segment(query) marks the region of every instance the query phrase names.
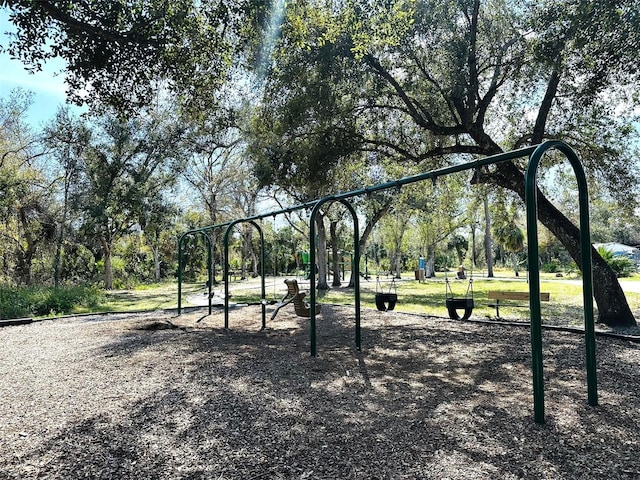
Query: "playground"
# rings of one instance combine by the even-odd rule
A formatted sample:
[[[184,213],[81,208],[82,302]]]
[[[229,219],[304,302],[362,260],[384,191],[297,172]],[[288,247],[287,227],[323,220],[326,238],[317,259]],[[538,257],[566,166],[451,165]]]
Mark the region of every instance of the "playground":
[[[530,330],[364,308],[362,312],[362,352],[353,347],[353,307],[324,305],[318,320],[318,357],[308,355],[308,318],[297,317],[293,308],[285,308],[261,331],[260,305],[229,309],[230,329],[224,329],[221,308],[208,315],[204,307],[177,315],[173,312],[79,316],[0,329],[2,394],[4,406],[0,415],[0,428],[5,447],[0,454],[0,477],[10,479],[149,478],[280,479],[438,479],[491,478],[514,479],[640,479],[639,369],[640,350],[634,342],[598,336],[599,407],[586,405],[583,335],[544,330],[544,347],[547,417],[544,426],[532,422]]]
[[[0,453],[0,475],[6,478],[119,478],[302,479],[368,478],[640,479],[639,373],[640,353],[634,338],[613,337],[611,332],[595,332],[586,184],[578,159],[567,145],[553,142],[321,199],[311,203],[185,232],[178,241],[177,309],[142,313],[77,316],[0,329],[3,409],[0,425],[10,447]],[[528,257],[538,258],[535,170],[542,153],[551,148],[561,149],[575,168],[579,187],[582,282],[575,295],[582,298],[578,311],[563,311],[573,328],[573,318],[582,319],[582,328],[551,329],[542,313],[566,305],[543,284],[537,262],[530,262],[525,291],[491,290],[471,275],[441,282],[436,301],[444,316],[400,311],[399,306],[419,303],[392,280],[361,289],[358,216],[349,198],[530,155],[526,186]],[[289,282],[266,284],[263,217],[309,208],[309,265],[315,265],[315,218],[324,204],[341,202],[353,220],[353,301],[338,306],[312,286]],[[230,264],[224,261],[221,284],[214,287],[212,230],[222,234],[224,258],[228,259],[233,227],[245,223],[256,229],[261,239],[261,266],[256,301],[246,301],[241,284],[232,286]],[[208,277],[199,294],[183,284],[183,249],[194,236],[205,239]],[[498,321],[512,308],[529,308],[517,329],[511,323],[483,321],[493,307]],[[456,310],[463,303],[465,310],[461,321]],[[483,294],[477,303],[472,291]]]

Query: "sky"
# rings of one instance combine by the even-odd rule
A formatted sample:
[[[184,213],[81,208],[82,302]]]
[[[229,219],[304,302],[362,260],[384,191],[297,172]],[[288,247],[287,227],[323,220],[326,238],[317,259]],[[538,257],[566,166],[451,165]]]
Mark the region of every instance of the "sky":
[[[33,104],[28,113],[27,121],[32,127],[36,128],[54,117],[59,106],[64,104],[66,99],[64,77],[63,71],[65,67],[64,61],[60,59],[52,59],[43,65],[43,71],[32,74],[28,72],[23,64],[6,53],[0,53],[0,98],[4,99],[8,97],[12,90],[19,87],[34,93]],[[8,37],[5,32],[15,30],[8,19],[8,12],[4,9],[0,9],[0,42],[4,47],[8,42]]]

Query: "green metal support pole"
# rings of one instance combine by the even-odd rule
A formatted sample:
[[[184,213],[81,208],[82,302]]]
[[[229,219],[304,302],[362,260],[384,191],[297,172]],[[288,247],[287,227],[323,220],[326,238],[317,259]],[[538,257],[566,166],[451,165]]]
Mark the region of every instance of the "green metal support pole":
[[[542,354],[542,336],[540,290],[539,260],[537,224],[537,192],[536,173],[541,153],[538,157],[531,156],[526,173],[525,195],[528,251],[529,281],[530,311],[530,329],[532,360],[534,415],[535,422],[541,424],[545,422],[543,361]]]
[[[580,244],[581,266],[583,281],[583,302],[585,326],[585,355],[587,375],[588,404],[592,406],[598,405],[595,322],[593,303],[593,269],[592,265],[589,211],[588,186],[584,169],[575,151],[568,145],[562,142],[556,142],[554,146],[565,154],[572,165],[577,179],[579,198],[580,220]]]
[[[265,253],[264,236],[263,231],[260,225],[254,221],[248,222],[255,227],[259,231],[261,250],[261,266],[260,270],[261,282],[261,301],[262,325],[262,329],[266,329],[266,297],[265,274]]]
[[[352,205],[343,198],[337,198],[334,196],[329,196],[318,201],[314,206],[311,212],[310,219],[310,236],[309,240],[310,248],[310,265],[312,273],[310,287],[310,345],[311,355],[315,357],[317,353],[316,317],[316,288],[315,275],[316,253],[316,227],[315,222],[318,212],[323,205],[329,202],[337,201],[343,204],[351,214],[354,228],[354,244],[355,268],[353,272],[354,277],[355,301],[355,341],[357,350],[361,351],[361,304],[360,295],[359,272],[360,249],[359,246],[359,225],[356,211]]]
[[[230,233],[235,225],[243,220],[237,220],[230,223],[226,228],[223,240],[224,256],[224,264],[223,268],[224,280],[224,328],[227,329],[229,328],[229,262],[229,241]]]
[[[224,328],[229,329],[229,264],[228,260],[229,256],[229,245],[230,233],[237,224],[247,222],[254,226],[258,231],[260,236],[261,250],[261,294],[262,316],[262,329],[266,328],[266,297],[265,274],[265,268],[264,264],[265,260],[264,237],[262,228],[252,219],[239,219],[229,223],[226,228],[223,241],[224,251],[224,276],[225,288],[224,311]]]
[[[207,267],[208,279],[207,283],[208,287],[208,314],[211,315],[212,313],[212,282],[213,278],[212,273],[212,252],[213,248],[210,236],[207,232],[202,232],[206,240],[207,250]]]
[[[309,253],[310,271],[310,350],[311,356],[316,357],[317,355],[317,347],[316,343],[317,339],[316,330],[316,240],[316,225],[315,223],[317,214],[321,205],[324,203],[325,199],[316,202],[310,214],[309,231],[309,241],[310,249]]]
[[[356,342],[356,347],[358,351],[361,351],[361,306],[360,283],[360,270],[359,266],[360,258],[359,233],[354,234],[354,261],[352,269],[352,273],[354,280],[354,290],[356,314],[355,317],[356,322],[355,326]],[[355,232],[358,232],[357,221],[354,227]],[[354,218],[358,218],[355,215]]]
[[[178,315],[181,315],[182,305],[182,281],[183,259],[183,242],[186,236],[190,232],[186,232],[178,238],[178,270],[177,274],[178,280],[178,300],[177,304],[178,312],[177,310]]]
[[[578,184],[580,215],[580,242],[581,268],[583,276],[583,304],[585,319],[585,350],[587,370],[588,396],[588,405],[597,405],[597,380],[595,350],[595,335],[593,305],[593,285],[587,183],[582,165],[574,151],[565,142],[549,141],[538,146],[531,156],[525,176],[525,195],[527,222],[531,324],[532,365],[534,398],[534,418],[537,423],[545,423],[544,404],[544,391],[540,289],[537,224],[537,187],[536,174],[541,159],[545,152],[551,149],[556,149],[562,152],[572,165]]]
[[[357,213],[352,205],[345,200],[339,201],[349,210],[352,216],[354,236],[353,240],[354,244],[354,253],[351,259],[351,270],[354,281],[355,321],[355,342],[357,351],[361,351],[361,311],[360,288],[360,266],[359,223]]]

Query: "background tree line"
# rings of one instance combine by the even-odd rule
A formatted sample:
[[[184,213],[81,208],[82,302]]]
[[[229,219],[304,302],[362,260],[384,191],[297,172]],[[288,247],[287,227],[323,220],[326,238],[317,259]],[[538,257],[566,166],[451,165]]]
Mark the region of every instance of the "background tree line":
[[[107,286],[113,245],[135,226],[167,232],[160,224],[162,193],[171,196],[179,174],[190,183],[208,209],[205,218],[215,224],[225,214],[238,214],[258,208],[260,190],[299,202],[383,180],[557,138],[569,141],[584,161],[597,201],[616,206],[616,218],[634,218],[637,187],[638,52],[640,45],[639,11],[628,2],[573,0],[536,2],[521,0],[410,0],[329,2],[299,1],[170,2],[150,0],[141,7],[106,0],[72,5],[61,1],[4,0],[19,35],[6,49],[35,68],[47,56],[62,56],[69,64],[66,73],[72,100],[92,104],[96,124],[78,137],[49,135],[59,147],[67,138],[69,165],[60,176],[69,178],[60,230],[37,201],[46,189],[28,191],[32,202],[13,221],[22,238],[22,260],[16,253],[15,268],[26,282],[35,244],[57,235],[54,245],[61,245],[76,230],[85,236],[86,248],[103,266]],[[364,247],[381,219],[409,218],[424,226],[432,214],[442,225],[414,233],[426,256],[465,223],[474,223],[463,236],[474,241],[481,230],[472,216],[484,217],[484,239],[492,232],[503,248],[498,255],[515,254],[519,246],[518,215],[523,195],[523,165],[512,162],[474,173],[473,188],[458,186],[465,193],[435,207],[424,191],[381,196],[362,203],[366,221],[361,240]],[[611,324],[636,323],[613,272],[594,249],[595,296],[601,321]],[[541,180],[540,220],[572,259],[579,263],[577,227],[554,189]],[[318,217],[320,287],[326,287],[325,253],[331,242],[331,211]],[[563,176],[558,157],[545,158],[550,186]],[[40,155],[24,147],[20,164],[26,176]],[[159,121],[162,99],[169,100],[176,125]],[[501,197],[505,206],[492,228],[486,220]],[[230,184],[231,160],[241,170],[242,188]],[[390,229],[399,250],[401,227]],[[484,252],[493,256],[493,245],[487,242]],[[149,142],[138,138],[145,129]]]

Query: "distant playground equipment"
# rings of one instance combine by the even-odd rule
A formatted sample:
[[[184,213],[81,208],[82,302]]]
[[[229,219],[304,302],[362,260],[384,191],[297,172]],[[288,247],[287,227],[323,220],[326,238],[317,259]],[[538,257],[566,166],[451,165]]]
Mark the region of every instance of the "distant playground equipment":
[[[575,152],[568,144],[558,140],[550,140],[540,144],[471,161],[343,193],[339,193],[300,205],[185,232],[178,238],[178,314],[182,311],[182,276],[184,265],[184,242],[189,238],[203,235],[207,240],[209,281],[211,281],[211,255],[212,245],[208,232],[224,228],[225,329],[229,326],[228,286],[229,282],[228,252],[230,235],[235,225],[242,223],[253,225],[260,232],[262,293],[262,328],[266,326],[266,306],[264,278],[264,238],[261,227],[256,221],[266,217],[289,213],[303,209],[311,211],[309,218],[309,266],[316,265],[316,220],[321,209],[328,203],[341,203],[351,215],[353,224],[354,246],[353,278],[355,311],[355,342],[357,350],[361,350],[361,331],[359,271],[360,256],[358,215],[348,199],[390,189],[399,189],[406,185],[459,172],[480,170],[489,166],[528,157],[524,188],[526,211],[527,255],[530,260],[539,258],[537,196],[537,173],[543,156],[549,151],[554,150],[564,155],[571,165],[577,180],[579,208],[580,264],[582,268],[586,366],[588,403],[593,406],[598,404],[592,270],[587,182],[583,166]],[[533,388],[534,418],[537,423],[544,423],[544,387],[539,265],[537,261],[529,261],[529,293]],[[317,356],[316,316],[317,312],[315,282],[311,281],[309,323],[311,356]]]
[[[275,318],[281,308],[293,302],[296,315],[309,318],[311,314],[311,309],[309,303],[305,302],[304,299],[306,292],[300,292],[297,280],[293,279],[285,279],[284,282],[287,286],[287,292],[277,305],[271,316],[271,321]],[[321,304],[316,304],[316,312],[319,313],[321,309]]]
[[[354,258],[352,252],[339,252],[338,261],[338,270],[337,274],[339,274],[342,280],[345,280],[347,271],[352,271]],[[304,280],[311,280],[311,272],[310,253],[307,251],[303,251],[299,253],[304,271]],[[331,271],[333,267],[331,254],[327,254],[327,271]]]
[[[470,318],[474,307],[473,286],[472,273],[469,277],[466,291],[464,297],[455,298],[453,292],[448,276],[445,276],[446,299],[445,304],[450,318],[457,320],[465,320]],[[456,273],[456,278],[462,280],[467,278],[464,267],[460,265]],[[463,316],[459,315],[458,310],[463,310]]]
[[[308,280],[311,278],[310,256],[308,251],[304,251],[300,252],[302,263],[302,264],[304,271],[304,278]]]
[[[415,272],[415,280],[417,280],[420,282],[424,282],[425,278],[425,274],[426,262],[424,257],[420,256],[418,264],[418,268]]]
[[[342,280],[346,280],[346,272],[353,272],[353,265],[354,257],[352,252],[346,251],[340,251],[338,255],[338,272],[333,272],[338,274]],[[331,254],[327,255],[328,261],[328,271],[333,269],[333,259]]]
[[[380,311],[392,311],[395,307],[398,299],[397,292],[397,286],[394,277],[388,287],[387,292],[384,292],[382,286],[380,282],[380,278],[379,274],[376,278],[376,289],[375,298],[376,308]]]

